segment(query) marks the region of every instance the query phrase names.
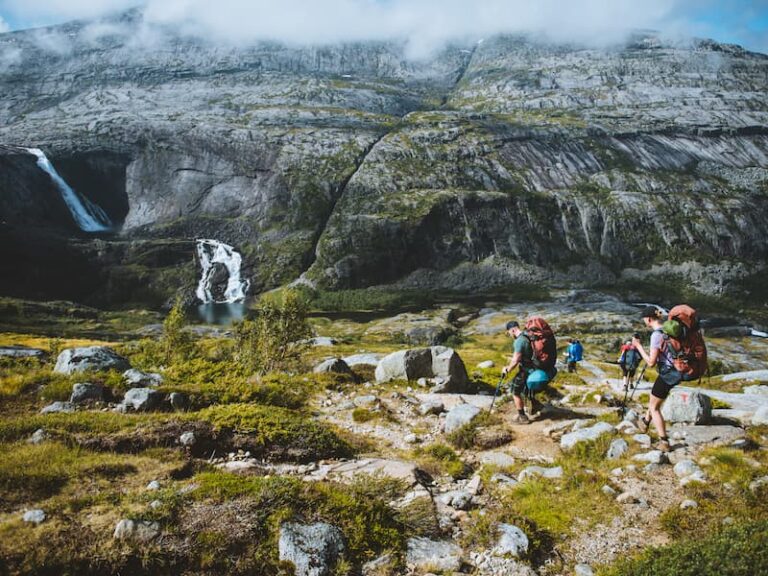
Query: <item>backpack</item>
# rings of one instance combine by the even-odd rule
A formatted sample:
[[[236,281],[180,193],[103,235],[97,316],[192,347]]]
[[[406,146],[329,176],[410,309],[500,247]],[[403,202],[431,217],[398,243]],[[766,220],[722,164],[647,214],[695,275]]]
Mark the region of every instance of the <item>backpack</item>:
[[[672,308],[669,313],[668,319],[663,325],[664,340],[673,358],[674,367],[683,375],[683,380],[689,381],[701,378],[707,370],[707,351],[696,310],[686,305],[679,305]]]
[[[622,365],[629,370],[635,370],[641,361],[641,357],[638,351],[634,348],[629,348],[624,355],[624,360]]]
[[[526,323],[525,330],[526,336],[531,343],[533,351],[532,363],[535,368],[541,369],[549,373],[554,371],[557,358],[556,340],[553,331],[545,320],[539,317],[532,317]]]

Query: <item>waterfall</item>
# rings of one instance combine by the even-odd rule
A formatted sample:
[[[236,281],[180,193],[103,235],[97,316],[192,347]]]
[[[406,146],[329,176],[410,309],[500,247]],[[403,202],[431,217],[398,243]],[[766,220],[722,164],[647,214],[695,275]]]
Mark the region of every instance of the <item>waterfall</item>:
[[[202,275],[195,294],[204,304],[215,303],[234,303],[244,300],[249,286],[249,281],[241,281],[240,272],[242,257],[233,247],[218,241],[210,239],[197,239],[197,252],[202,269]],[[228,275],[227,283],[223,298],[218,300],[213,296],[213,277],[215,270],[214,263],[225,265]]]
[[[57,172],[41,149],[32,148],[25,150],[37,157],[37,165],[43,170],[48,173],[56,185],[75,222],[81,230],[88,232],[102,232],[111,230],[113,226],[112,222],[103,209],[71,188]]]

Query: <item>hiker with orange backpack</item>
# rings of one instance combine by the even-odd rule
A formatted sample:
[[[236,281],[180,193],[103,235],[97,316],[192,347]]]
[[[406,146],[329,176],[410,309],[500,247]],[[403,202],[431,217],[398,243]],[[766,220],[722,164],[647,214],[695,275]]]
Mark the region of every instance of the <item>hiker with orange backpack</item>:
[[[555,337],[549,325],[542,318],[532,318],[527,321],[525,330],[521,330],[519,323],[515,321],[511,321],[506,324],[506,331],[509,336],[514,338],[513,353],[509,364],[502,369],[502,378],[510,373],[515,367],[519,367],[517,375],[513,379],[511,385],[514,403],[518,413],[513,420],[516,424],[528,424],[530,421],[525,411],[524,393],[531,401],[531,415],[538,412],[544,407],[535,397],[535,393],[545,387],[547,383],[553,379],[556,373],[555,365],[557,354]]]
[[[646,432],[652,420],[659,436],[658,449],[666,453],[671,449],[661,408],[673,387],[683,381],[695,380],[703,375],[707,367],[706,347],[702,336],[696,311],[688,306],[680,305],[670,309],[667,322],[662,322],[663,316],[659,309],[653,306],[648,306],[643,309],[641,316],[646,326],[653,330],[650,342],[650,353],[646,353],[639,339],[634,336],[632,344],[649,367],[657,366],[658,376],[652,388],[648,409],[638,423],[641,432]]]

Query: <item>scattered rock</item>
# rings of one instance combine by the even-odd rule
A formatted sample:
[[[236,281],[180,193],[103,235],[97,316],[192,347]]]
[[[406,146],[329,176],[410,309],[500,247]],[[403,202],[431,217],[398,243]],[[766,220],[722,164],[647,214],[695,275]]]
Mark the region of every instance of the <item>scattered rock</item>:
[[[375,373],[377,382],[381,383],[397,379],[415,381],[422,377],[436,379],[436,384],[432,392],[444,392],[463,393],[469,391],[469,379],[463,363],[458,355],[453,349],[439,346],[428,348],[404,350],[395,352],[381,359]]]
[[[419,408],[419,412],[423,417],[430,414],[437,415],[441,414],[445,410],[443,402],[434,401],[423,403]]]
[[[481,413],[481,409],[471,404],[460,404],[448,412],[445,421],[445,433],[449,434],[454,431],[469,423]]]
[[[698,508],[698,504],[695,500],[686,499],[681,502],[680,507],[681,510],[693,509]]]
[[[23,521],[27,523],[40,524],[45,521],[46,517],[45,512],[41,509],[34,509],[28,511],[24,513],[23,517]]]
[[[515,462],[514,457],[504,452],[484,452],[479,455],[480,462],[485,465],[492,465],[501,468],[505,468],[513,466]]]
[[[462,549],[454,543],[447,541],[437,541],[422,537],[416,537],[408,539],[406,561],[409,568],[420,570],[436,570],[444,572],[457,572],[461,567]]]
[[[519,527],[508,524],[499,524],[498,529],[500,536],[498,542],[491,552],[497,556],[501,556],[510,555],[514,557],[519,557],[527,553],[529,545],[529,541],[525,533]]]
[[[26,440],[30,444],[37,445],[43,442],[48,439],[47,433],[42,428],[37,430]]]
[[[673,391],[664,403],[662,407],[662,415],[667,423],[679,423],[702,424],[708,423],[712,417],[712,412],[711,399],[707,395],[697,391]]]
[[[334,346],[338,344],[337,340],[331,337],[317,336],[319,337],[313,337],[306,342],[311,346],[316,347],[330,347]]]
[[[294,563],[296,576],[325,576],[331,573],[332,569],[343,553],[345,548],[342,534],[338,528],[326,523],[318,523],[307,525],[295,523],[286,523],[281,526],[278,546],[280,560]]]
[[[189,408],[190,402],[188,395],[184,393],[180,392],[172,392],[169,396],[168,400],[170,405],[173,410],[180,411],[184,411]]]
[[[494,367],[495,363],[491,360],[487,360],[479,363],[476,366],[481,369],[489,369]]]
[[[57,401],[41,409],[41,414],[60,413],[73,413],[76,409],[75,405],[70,402]]]
[[[182,446],[189,447],[193,446],[196,442],[196,438],[194,432],[188,431],[181,434],[179,438],[179,442]]]
[[[149,388],[134,388],[127,391],[122,402],[123,409],[131,409],[135,411],[150,411],[158,408],[161,404],[164,396],[156,390]]]
[[[661,464],[667,462],[667,459],[665,453],[659,450],[653,450],[646,453],[638,454],[633,457],[633,460],[640,462],[643,462],[657,464]]]
[[[472,494],[467,491],[461,490],[447,492],[439,496],[439,501],[447,506],[450,506],[458,510],[469,510],[472,504]]]
[[[378,398],[374,395],[365,395],[363,396],[359,396],[354,398],[352,402],[354,406],[359,407],[367,407],[372,406],[378,403]]]
[[[74,404],[82,404],[90,402],[100,402],[104,400],[104,388],[101,384],[85,383],[76,383],[73,387],[70,399],[70,402]]]
[[[145,489],[149,491],[154,491],[159,490],[161,486],[160,485],[159,481],[155,480],[149,482]]]
[[[129,369],[124,372],[122,376],[125,384],[132,387],[156,387],[162,385],[164,380],[161,374],[157,373],[146,373],[136,369]]]
[[[650,447],[652,443],[652,439],[651,439],[650,435],[642,433],[644,434],[637,434],[633,436],[633,440],[637,443],[641,445],[646,447]]]
[[[768,476],[763,476],[753,481],[749,485],[749,490],[754,493],[758,492],[761,488],[768,485]]]
[[[340,358],[331,358],[324,361],[314,367],[313,372],[317,373],[354,374],[346,362]]]
[[[633,423],[626,420],[622,420],[616,427],[617,431],[623,434],[634,434],[637,432],[637,428]]]
[[[57,373],[68,374],[87,371],[114,370],[122,372],[130,368],[129,361],[118,355],[115,351],[110,348],[101,346],[92,346],[88,347],[81,347],[63,350],[59,355],[53,371]]]
[[[367,354],[357,354],[345,357],[343,359],[349,367],[365,366],[376,368],[383,355],[366,353]]]
[[[547,479],[559,479],[563,477],[563,470],[560,466],[548,468],[537,466],[528,466],[518,476],[518,481],[523,482],[526,478],[541,477]]]
[[[752,418],[752,425],[768,425],[768,405],[765,405],[758,408]]]
[[[9,346],[0,346],[0,357],[23,358],[28,358],[32,357],[42,359],[47,356],[47,352],[43,350],[19,345],[11,345]]]
[[[618,493],[615,489],[608,485],[602,485],[604,486],[600,489],[605,495],[610,496],[614,496]]]
[[[577,564],[574,569],[575,576],[594,576],[593,570],[591,566],[587,564]]]
[[[560,445],[562,449],[567,450],[572,448],[581,442],[590,441],[595,440],[604,434],[609,433],[614,431],[614,427],[610,424],[606,422],[598,422],[594,426],[582,428],[570,433],[563,435],[560,441]]]
[[[472,495],[478,495],[482,490],[482,480],[479,474],[475,474],[467,484],[465,489]]]
[[[686,477],[698,472],[702,472],[701,468],[692,460],[681,460],[675,464],[674,469],[673,467],[674,472],[678,478],[682,478]]]
[[[637,502],[637,497],[633,494],[629,492],[625,492],[616,497],[616,501],[620,504],[631,504]]]
[[[121,540],[131,540],[139,542],[147,542],[155,538],[160,533],[160,528],[158,522],[142,521],[136,521],[129,519],[121,519],[116,526],[113,535],[114,539]]]
[[[394,573],[394,569],[396,562],[395,557],[391,554],[385,554],[377,558],[364,564],[362,567],[362,576],[380,576],[384,574],[389,574]]]
[[[624,455],[628,451],[629,447],[626,441],[622,438],[618,438],[613,440],[608,450],[607,455],[607,459],[617,459]]]

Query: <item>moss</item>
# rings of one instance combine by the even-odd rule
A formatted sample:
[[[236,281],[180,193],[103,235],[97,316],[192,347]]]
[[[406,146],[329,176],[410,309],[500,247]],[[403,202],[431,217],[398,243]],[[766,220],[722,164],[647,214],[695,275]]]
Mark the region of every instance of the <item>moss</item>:
[[[435,443],[424,447],[419,447],[413,451],[413,457],[418,463],[420,467],[430,474],[435,476],[442,475],[447,475],[457,479],[466,477],[472,470],[463,462],[452,448],[444,444],[439,443]]]

